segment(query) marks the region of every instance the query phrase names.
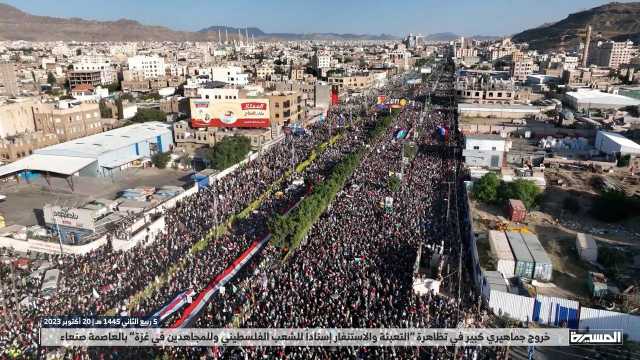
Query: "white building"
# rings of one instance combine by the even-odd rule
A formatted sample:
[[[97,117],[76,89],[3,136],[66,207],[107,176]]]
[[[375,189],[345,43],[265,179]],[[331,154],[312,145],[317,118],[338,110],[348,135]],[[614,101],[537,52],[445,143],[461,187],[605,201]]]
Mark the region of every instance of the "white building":
[[[101,85],[107,85],[113,83],[116,79],[117,75],[112,66],[110,58],[102,55],[86,55],[79,58],[76,63],[73,64],[73,71],[100,71],[101,76]]]
[[[221,100],[238,99],[239,97],[239,90],[235,88],[226,88],[198,88],[197,91],[198,96],[203,99]]]
[[[111,56],[119,55],[134,56],[136,55],[137,49],[137,43],[125,43],[121,44],[115,45],[110,46],[109,51]]]
[[[227,66],[225,67],[215,67],[211,68],[210,76],[212,81],[217,81],[224,82],[228,84],[239,86],[244,86],[249,84],[249,75],[242,72],[242,68],[238,66]]]
[[[465,140],[465,148],[463,151],[466,166],[477,167],[501,168],[505,157],[505,153],[509,151],[511,147],[511,141],[508,140],[497,135],[476,135],[472,136],[467,136]]]
[[[618,153],[625,155],[629,154],[634,155],[640,155],[640,145],[620,134],[602,131],[598,131],[595,142],[595,148],[604,153],[610,155],[614,155]]]
[[[128,64],[129,70],[138,72],[142,73],[145,79],[157,78],[165,76],[165,63],[164,58],[157,56],[135,56],[128,58]]]
[[[640,105],[640,100],[620,95],[607,93],[592,89],[578,89],[578,91],[572,92],[566,92],[564,100],[569,106],[578,111],[601,110],[620,109],[629,106],[636,106]]]

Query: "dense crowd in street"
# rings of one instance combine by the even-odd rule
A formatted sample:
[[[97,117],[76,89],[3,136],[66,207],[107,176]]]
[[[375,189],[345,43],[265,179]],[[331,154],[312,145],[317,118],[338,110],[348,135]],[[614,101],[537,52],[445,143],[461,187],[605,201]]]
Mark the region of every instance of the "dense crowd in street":
[[[460,239],[445,218],[445,200],[451,196],[443,184],[452,180],[455,162],[443,153],[421,153],[406,167],[400,191],[394,192],[387,185],[390,172],[401,173],[401,143],[392,136],[399,128],[413,128],[423,135],[422,141],[430,143],[437,126],[444,120],[442,112],[421,117],[420,112],[407,109],[400,116],[394,128],[390,129],[384,140],[374,146],[340,196],[312,230],[306,243],[282,266],[276,266],[269,271],[269,281],[254,283],[247,297],[252,300],[250,315],[243,325],[250,328],[275,327],[285,328],[416,327],[440,328],[455,327],[462,322],[468,327],[482,327],[486,319],[471,288],[464,285],[460,301],[456,293],[458,278],[455,272],[459,251],[458,242],[443,245],[442,238]],[[328,358],[454,358],[455,349],[435,348],[363,348],[357,349],[301,348],[271,349],[238,349],[231,352],[241,356],[259,357],[266,353],[282,358],[301,359]],[[450,270],[445,274],[440,288],[441,294],[415,295],[412,288],[413,270],[419,244],[424,245],[423,256],[430,258],[435,251],[451,259]],[[498,355],[491,350],[465,349],[458,352],[458,356],[474,359],[479,357],[492,358]],[[386,197],[394,197],[392,209],[385,209],[381,204]],[[464,275],[461,284],[471,284],[471,280]],[[220,326],[203,322],[207,326]]]
[[[193,195],[180,200],[175,207],[165,212],[165,227],[125,253],[106,246],[83,256],[50,256],[49,261],[63,273],[56,296],[46,300],[39,297],[40,279],[26,277],[14,287],[18,290],[4,306],[14,310],[0,322],[0,345],[19,349],[28,355],[36,349],[40,316],[69,314],[100,315],[108,311],[141,316],[150,316],[176,294],[189,289],[201,291],[255,241],[268,234],[268,221],[276,214],[285,212],[311,189],[314,182],[321,182],[342,158],[365,145],[366,154],[355,173],[321,219],[314,224],[304,243],[282,263],[283,250],[269,244],[233,279],[224,292],[214,297],[191,327],[227,327],[236,319],[242,327],[257,328],[414,327],[443,328],[460,326],[485,327],[489,318],[470,285],[469,271],[458,271],[459,259],[468,264],[459,233],[454,224],[458,221],[454,196],[458,183],[455,158],[445,146],[421,150],[423,146],[442,143],[436,135],[438,126],[455,127],[451,110],[423,109],[423,102],[416,101],[402,109],[386,134],[373,143],[365,144],[366,129],[377,120],[369,111],[380,93],[391,98],[423,99],[432,89],[446,87],[437,80],[410,89],[400,82],[391,84],[384,92],[367,94],[356,103],[330,109],[326,120],[315,123],[303,134],[291,134],[230,175]],[[250,348],[217,350],[194,348],[128,350],[118,355],[131,358],[163,354],[173,357],[189,358],[219,355],[229,358],[253,358],[266,357],[284,359],[347,358],[371,359],[384,358],[495,358],[500,350],[469,348]],[[431,275],[441,281],[440,292],[417,296],[413,291],[414,265],[419,247],[426,259],[437,253],[443,260],[442,273]],[[209,236],[211,231],[270,189],[270,193],[248,217],[238,220],[221,236]],[[302,173],[293,172],[274,188],[270,187],[287,172],[305,159],[318,144],[325,142],[340,131],[341,137],[319,154]],[[128,302],[131,297],[155,282],[177,263],[181,265],[150,294],[132,307]],[[419,151],[403,164],[403,147],[412,140]],[[105,348],[78,351],[84,357],[106,356]],[[208,237],[209,244],[196,254],[188,251],[199,241]],[[399,189],[392,189],[389,180],[392,173],[402,181]],[[0,270],[3,282],[10,281],[7,268]],[[395,137],[400,129],[410,134],[403,140]],[[116,237],[126,236],[126,229],[118,229]],[[164,325],[171,324],[181,313],[176,313]],[[386,204],[385,198],[393,198],[392,204]]]
[[[176,286],[198,288],[206,279],[199,271],[214,265],[209,257],[187,257],[188,250],[198,241],[207,235],[214,225],[222,222],[245,207],[268,189],[270,185],[291,169],[292,159],[301,161],[306,158],[312,149],[329,138],[333,124],[330,118],[313,126],[305,136],[287,136],[284,140],[261,152],[258,158],[244,165],[233,174],[222,179],[212,186],[178,202],[176,207],[165,212],[165,229],[151,240],[143,241],[127,252],[115,251],[108,245],[83,256],[57,255],[48,257],[52,266],[61,270],[62,276],[57,293],[53,298],[46,300],[39,297],[40,279],[28,277],[29,273],[19,274],[20,278],[27,279],[16,284],[13,296],[7,299],[6,307],[16,312],[0,323],[0,340],[3,348],[12,347],[33,351],[36,346],[39,316],[47,314],[102,314],[111,309],[124,313],[129,298],[153,282],[181,259],[186,257],[188,268],[196,271],[188,276],[195,282],[169,282]],[[255,234],[244,233],[240,237],[223,236],[210,245],[210,249],[215,249],[215,261],[221,268],[248,244]],[[121,228],[115,236],[120,239],[126,231]],[[30,300],[21,306],[17,304],[26,298]],[[154,305],[163,301],[159,296]],[[5,278],[2,283],[7,283],[11,279]],[[2,274],[9,274],[4,268]],[[152,311],[151,307],[142,309]],[[18,314],[22,320],[18,321]]]
[[[270,245],[262,255],[265,260],[260,268],[251,267],[253,278],[239,285],[238,289],[209,306],[195,327],[228,327],[231,314],[245,310],[242,326],[250,328],[295,328],[408,327],[451,328],[462,324],[466,327],[485,327],[490,319],[470,285],[472,281],[465,268],[458,278],[457,266],[459,257],[467,264],[466,253],[461,253],[460,236],[456,231],[457,212],[446,210],[448,205],[454,206],[456,186],[456,162],[445,146],[436,151],[420,152],[403,170],[402,163],[402,142],[393,137],[399,129],[409,129],[417,134],[418,146],[443,143],[435,134],[438,126],[450,125],[453,113],[441,110],[421,112],[419,107],[407,107],[382,140],[372,146],[358,169],[337,199],[312,229],[306,242],[284,264],[280,262],[282,253]],[[228,349],[169,349],[170,355],[190,358],[199,355],[244,359],[253,358],[304,359],[329,358],[343,359],[414,358],[439,359],[443,358],[492,359],[502,354],[502,349],[454,348],[236,348]],[[413,269],[419,245],[423,247],[422,256],[428,258],[439,253],[447,262],[444,274],[432,274],[442,281],[439,292],[420,296],[413,293]],[[402,186],[399,191],[392,191],[387,184],[391,173],[402,174]],[[392,209],[383,206],[386,196],[394,199]],[[450,188],[446,182],[454,182]],[[458,299],[458,284],[461,288]]]

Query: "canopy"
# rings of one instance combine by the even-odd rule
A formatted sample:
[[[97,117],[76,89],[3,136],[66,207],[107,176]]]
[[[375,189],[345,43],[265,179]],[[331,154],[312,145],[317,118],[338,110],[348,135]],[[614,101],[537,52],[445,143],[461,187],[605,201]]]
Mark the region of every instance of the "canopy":
[[[94,158],[63,156],[38,154],[34,154],[6,165],[0,167],[0,177],[24,171],[36,171],[54,173],[70,176],[74,174],[98,160]]]

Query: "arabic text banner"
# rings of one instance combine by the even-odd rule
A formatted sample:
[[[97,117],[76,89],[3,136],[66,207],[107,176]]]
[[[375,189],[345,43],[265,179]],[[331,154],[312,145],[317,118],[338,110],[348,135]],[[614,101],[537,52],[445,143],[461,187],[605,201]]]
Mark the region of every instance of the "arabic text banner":
[[[40,346],[48,346],[97,347],[102,346],[117,347],[156,346],[161,347],[172,346],[183,347],[204,346],[208,347],[217,346],[351,346],[357,347],[372,346],[388,347],[399,346],[419,347],[424,346],[568,346],[570,341],[570,329],[564,329],[380,329],[195,329],[124,329],[120,328],[108,329],[82,329],[42,328]]]

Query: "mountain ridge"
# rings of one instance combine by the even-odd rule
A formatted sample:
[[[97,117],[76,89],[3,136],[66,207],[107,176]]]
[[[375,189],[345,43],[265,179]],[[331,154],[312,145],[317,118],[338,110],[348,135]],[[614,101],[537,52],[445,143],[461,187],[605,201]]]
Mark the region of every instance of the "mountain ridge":
[[[576,46],[584,36],[586,26],[591,24],[593,31],[592,39],[602,38],[622,41],[629,39],[636,43],[640,42],[640,2],[623,3],[614,2],[570,14],[565,19],[552,23],[543,25],[515,34],[512,38],[513,42],[528,43],[532,49],[543,50],[549,50],[563,47]]]
[[[218,39],[218,29],[224,31],[225,27],[221,26],[212,26],[196,32],[174,30],[167,27],[154,25],[145,25],[135,20],[123,19],[112,21],[89,20],[78,18],[63,18],[34,15],[30,14],[8,4],[0,3],[0,39],[13,40],[40,41],[156,41],[213,41]],[[398,38],[388,34],[372,35],[325,33],[304,34],[286,33],[278,33],[270,34],[252,26],[249,36],[253,35],[259,39],[308,40],[393,40]],[[237,28],[228,27],[230,39],[238,39]],[[244,28],[241,28],[241,37],[245,36]]]

